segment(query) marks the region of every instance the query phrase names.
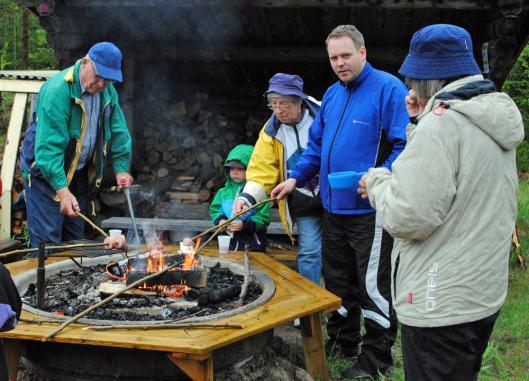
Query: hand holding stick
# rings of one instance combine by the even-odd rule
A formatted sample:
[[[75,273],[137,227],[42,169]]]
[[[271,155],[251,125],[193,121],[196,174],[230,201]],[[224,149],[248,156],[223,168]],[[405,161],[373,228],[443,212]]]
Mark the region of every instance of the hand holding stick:
[[[203,236],[213,231],[218,230],[222,230],[226,227],[233,221],[239,217],[244,215],[249,212],[249,211],[269,202],[276,201],[276,198],[272,197],[261,201],[253,205],[248,208],[243,210],[232,217],[218,224],[191,238],[194,242],[194,240]]]

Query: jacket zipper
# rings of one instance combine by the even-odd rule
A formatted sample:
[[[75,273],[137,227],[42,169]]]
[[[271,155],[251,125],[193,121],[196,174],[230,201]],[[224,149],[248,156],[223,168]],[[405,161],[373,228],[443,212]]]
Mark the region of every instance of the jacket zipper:
[[[343,118],[348,107],[348,105],[352,92],[346,86],[346,88],[349,92],[347,100],[339,121],[338,126],[331,141],[331,142],[328,153],[328,174],[332,173],[331,172],[331,154],[334,142],[341,126]],[[329,203],[331,213],[333,211],[332,198],[332,190],[329,190]]]
[[[303,152],[302,149],[300,142],[299,133],[296,125],[291,126],[293,127],[295,133],[297,145],[297,150],[299,154],[300,158]],[[316,195],[313,188],[311,183],[309,181],[308,183],[309,187],[314,198]]]

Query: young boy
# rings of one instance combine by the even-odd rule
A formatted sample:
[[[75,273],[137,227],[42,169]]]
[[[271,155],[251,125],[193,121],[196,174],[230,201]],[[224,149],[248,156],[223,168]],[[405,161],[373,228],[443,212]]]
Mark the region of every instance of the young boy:
[[[246,183],[246,169],[253,151],[253,146],[241,144],[232,149],[227,158],[224,164],[227,179],[226,183],[217,193],[210,207],[210,216],[214,224],[218,224],[228,219],[232,216],[231,212],[234,199],[238,196]],[[271,220],[269,204],[266,204],[233,221],[227,226],[226,230],[229,234],[234,233],[230,243],[230,250],[239,251],[244,251],[246,243],[250,245],[250,251],[255,251],[266,252],[266,229]]]

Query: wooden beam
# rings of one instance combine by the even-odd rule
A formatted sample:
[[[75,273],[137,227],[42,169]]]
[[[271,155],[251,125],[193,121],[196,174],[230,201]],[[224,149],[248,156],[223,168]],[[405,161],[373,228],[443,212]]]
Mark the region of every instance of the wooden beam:
[[[302,337],[305,359],[305,363],[307,367],[307,371],[310,373],[314,380],[328,381],[329,379],[324,347],[323,337],[320,314],[319,312],[301,318]]]
[[[38,93],[41,87],[44,83],[44,81],[36,80],[20,80],[0,79],[0,92],[4,92],[27,93]]]
[[[203,360],[190,358],[187,354],[179,353],[173,353],[168,355],[169,359],[193,381],[214,381],[213,365],[213,361],[211,355]]]
[[[345,8],[346,6],[355,7],[414,8],[433,8],[478,9],[492,9],[496,2],[491,1],[469,0],[416,0],[411,3],[405,0],[358,0],[351,4],[347,4],[342,0],[252,0],[248,1],[232,0],[205,0],[198,2],[195,0],[181,0],[177,2],[157,1],[153,1],[147,2],[147,6],[145,0],[94,0],[83,2],[76,0],[64,0],[61,7],[82,8],[112,8],[133,7],[165,6],[186,8],[195,7],[254,8],[312,8],[341,7]],[[509,3],[521,4],[523,0],[510,0]],[[26,1],[26,3],[36,3],[33,1]]]
[[[15,171],[21,132],[28,97],[28,93],[16,93],[14,98],[8,130],[6,143],[1,171],[1,176],[3,183],[3,192],[0,198],[0,205],[3,207],[0,210],[0,239],[9,239],[11,227],[11,213],[12,191],[14,176]]]

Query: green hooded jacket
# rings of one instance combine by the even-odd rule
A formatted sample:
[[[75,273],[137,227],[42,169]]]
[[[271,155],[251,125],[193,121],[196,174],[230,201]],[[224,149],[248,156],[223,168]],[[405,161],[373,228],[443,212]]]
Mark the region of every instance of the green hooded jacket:
[[[210,212],[211,220],[216,224],[223,219],[227,219],[231,217],[231,206],[234,200],[244,187],[246,181],[238,184],[230,178],[228,167],[224,167],[227,180],[224,186],[218,190],[210,207]],[[256,209],[256,213],[244,220],[243,230],[249,229],[249,232],[264,230],[269,224],[271,220],[270,207],[268,203]],[[253,151],[253,146],[241,144],[233,148],[230,152],[224,164],[228,163],[235,160],[241,162],[246,169]],[[247,223],[252,220],[254,223]]]
[[[41,172],[43,177],[51,186],[55,190],[67,187],[72,179],[79,159],[86,129],[86,113],[84,104],[81,97],[81,89],[79,75],[79,68],[82,60],[78,60],[75,65],[57,74],[48,80],[42,87],[39,94],[37,113],[37,125],[34,152],[35,152],[35,165]],[[116,173],[129,171],[131,160],[131,138],[127,128],[123,112],[118,102],[118,96],[114,87],[111,83],[101,93],[101,107],[99,125],[104,133],[101,150],[96,150],[88,168],[89,179],[94,186],[99,187],[105,166],[105,162],[108,154],[112,160],[113,171]]]

